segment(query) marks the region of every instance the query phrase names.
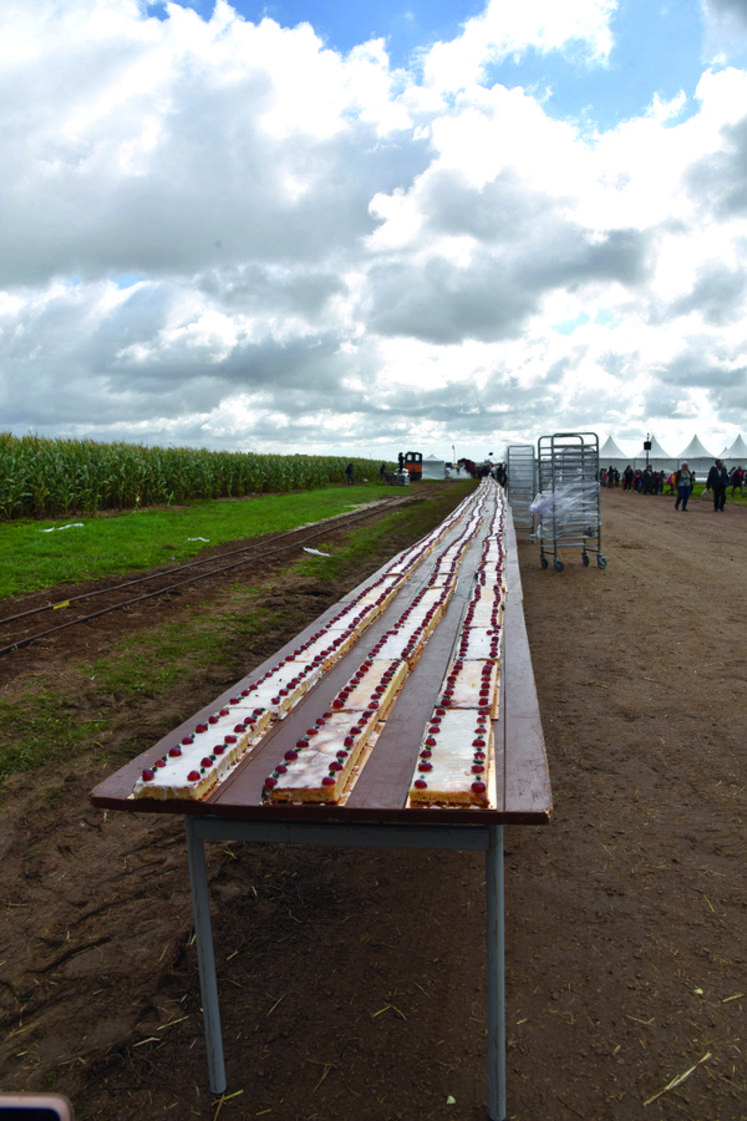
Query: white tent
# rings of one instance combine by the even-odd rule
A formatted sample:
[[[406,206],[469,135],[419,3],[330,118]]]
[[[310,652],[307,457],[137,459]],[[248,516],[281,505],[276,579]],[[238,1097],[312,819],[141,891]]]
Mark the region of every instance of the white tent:
[[[443,480],[446,476],[445,461],[436,459],[435,457],[423,458],[422,465],[422,479],[427,480]]]
[[[678,465],[687,462],[689,469],[695,473],[697,482],[704,482],[708,472],[715,460],[715,456],[704,447],[696,434],[678,457]]]
[[[728,468],[737,467],[735,466],[747,467],[747,445],[740,433],[730,446],[721,453],[720,457]]]
[[[622,471],[629,461],[610,434],[599,452],[599,463],[600,467],[605,469],[611,466],[615,467]]]

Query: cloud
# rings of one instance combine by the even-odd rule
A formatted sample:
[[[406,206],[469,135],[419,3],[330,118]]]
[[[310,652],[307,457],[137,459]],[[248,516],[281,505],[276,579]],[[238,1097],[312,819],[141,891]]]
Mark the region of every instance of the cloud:
[[[743,271],[726,267],[720,262],[710,262],[705,264],[699,272],[691,290],[687,295],[673,302],[668,310],[670,317],[676,318],[698,313],[709,326],[718,327],[737,322],[743,314],[747,289],[747,277]]]
[[[0,54],[0,409],[14,431],[283,450],[366,450],[389,457],[404,443],[445,454],[453,443],[532,442],[546,430],[646,427],[648,410],[676,425],[697,416],[723,426],[726,393],[741,402],[747,319],[747,74],[735,64],[705,70],[692,103],[664,103],[653,90],[648,112],[601,132],[553,117],[528,86],[510,89],[489,77],[496,59],[562,55],[580,77],[605,66],[614,42],[616,5],[605,0],[511,6],[493,0],[450,41],[423,50],[413,70],[392,68],[382,41],[363,42],[345,55],[329,49],[308,23],[290,30],[267,18],[253,24],[219,0],[209,21],[174,3],[157,19],[135,0],[6,0]],[[747,429],[747,415],[735,410],[728,423]]]
[[[484,12],[466,22],[460,35],[449,43],[440,43],[431,48],[424,65],[424,76],[427,84],[441,90],[458,90],[480,82],[488,66],[512,56],[520,56],[530,49],[544,53],[569,51],[586,61],[598,63],[606,61],[612,46],[611,20],[617,8],[617,0],[568,0],[560,4],[550,0],[526,0],[519,4],[508,4],[503,0],[490,0]]]
[[[720,149],[705,156],[694,165],[688,176],[689,185],[693,191],[703,197],[718,218],[725,219],[747,215],[747,178],[744,171],[747,166],[747,116],[733,124],[725,124],[722,130],[722,145]]]

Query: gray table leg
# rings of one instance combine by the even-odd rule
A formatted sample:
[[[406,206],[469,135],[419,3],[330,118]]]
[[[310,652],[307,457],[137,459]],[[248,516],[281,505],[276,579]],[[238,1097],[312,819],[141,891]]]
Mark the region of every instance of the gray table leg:
[[[506,1121],[505,1051],[506,1044],[505,1027],[505,940],[504,915],[503,825],[489,827],[489,844],[486,856],[487,955],[488,1021],[489,1105],[489,1121]]]
[[[201,993],[202,1000],[210,1084],[211,1091],[215,1094],[223,1094],[226,1089],[226,1083],[215,964],[212,935],[207,877],[203,839],[198,833],[195,818],[185,814],[187,849],[194,917]]]

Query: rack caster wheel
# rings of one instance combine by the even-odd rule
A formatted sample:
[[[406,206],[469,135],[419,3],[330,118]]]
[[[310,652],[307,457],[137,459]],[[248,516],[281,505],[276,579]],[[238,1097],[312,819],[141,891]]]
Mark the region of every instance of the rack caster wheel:
[[[584,566],[585,567],[589,566],[590,561],[589,560],[589,555],[585,553],[582,556],[582,562]]]
[[[607,559],[603,556],[599,555],[597,559],[597,564],[600,569],[604,569],[607,565]]]
[[[548,561],[547,559],[544,555],[540,557],[540,562],[542,569],[547,569],[548,567]]]
[[[556,558],[554,561],[554,569],[559,572],[564,570],[564,565],[562,561]]]

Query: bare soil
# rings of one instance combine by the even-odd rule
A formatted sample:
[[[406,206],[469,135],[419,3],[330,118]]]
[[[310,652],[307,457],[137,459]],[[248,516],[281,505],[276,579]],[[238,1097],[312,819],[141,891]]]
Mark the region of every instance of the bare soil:
[[[391,852],[232,845],[210,846],[210,877],[229,1090],[222,1100],[209,1094],[183,832],[180,819],[95,811],[87,796],[122,751],[146,748],[173,714],[174,725],[231,683],[209,680],[170,699],[170,713],[154,712],[145,692],[141,711],[118,711],[116,700],[80,690],[78,663],[135,629],[205,607],[205,590],[128,614],[116,613],[21,652],[0,666],[0,698],[25,694],[36,676],[54,672],[61,689],[77,690],[82,718],[108,711],[109,737],[76,760],[9,778],[2,786],[0,885],[0,1088],[56,1090],[72,1099],[78,1119],[218,1118],[318,1121],[483,1121],[487,1117],[484,864],[475,854]],[[747,1117],[745,814],[745,604],[742,590],[747,509],[692,501],[686,514],[675,512],[672,498],[603,492],[604,569],[582,566],[580,554],[566,549],[564,572],[539,567],[539,545],[520,540],[524,602],[553,783],[555,813],[549,826],[506,829],[508,1113],[509,1119],[746,1121]],[[286,622],[237,651],[237,680],[325,608],[329,591],[286,572],[268,571],[273,601],[288,606]],[[216,586],[209,594],[215,605],[234,593]],[[388,542],[390,555],[407,542]]]

